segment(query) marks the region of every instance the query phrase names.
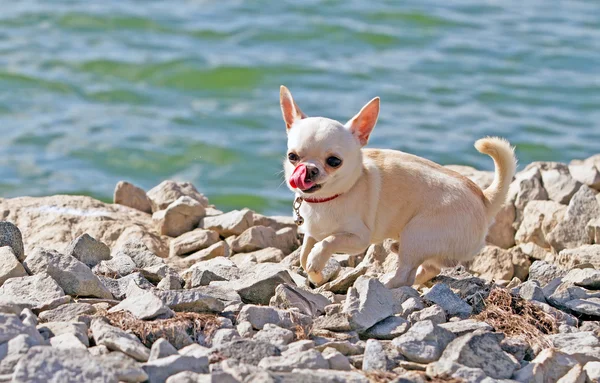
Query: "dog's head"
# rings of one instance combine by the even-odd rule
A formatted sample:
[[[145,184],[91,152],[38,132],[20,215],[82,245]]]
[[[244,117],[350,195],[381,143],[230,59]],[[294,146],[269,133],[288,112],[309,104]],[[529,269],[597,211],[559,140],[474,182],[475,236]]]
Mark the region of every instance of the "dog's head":
[[[362,172],[362,156],[361,147],[367,144],[370,135],[377,121],[379,110],[379,98],[374,98],[368,103],[352,118],[345,124],[331,119],[320,117],[307,117],[300,109],[294,101],[290,92],[286,87],[282,86],[280,93],[280,103],[288,137],[288,149],[284,165],[286,181],[291,190],[305,196],[309,195],[324,198],[343,193],[349,190],[359,178]]]

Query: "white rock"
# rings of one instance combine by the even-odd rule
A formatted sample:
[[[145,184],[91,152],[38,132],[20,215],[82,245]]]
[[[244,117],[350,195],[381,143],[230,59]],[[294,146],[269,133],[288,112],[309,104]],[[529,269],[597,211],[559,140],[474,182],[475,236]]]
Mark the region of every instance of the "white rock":
[[[343,313],[348,315],[350,323],[354,329],[366,329],[374,325],[380,321],[394,314],[393,297],[391,292],[380,282],[374,278],[369,278],[365,276],[361,276],[356,281],[353,288],[349,289],[343,309]]]
[[[198,225],[200,221],[205,215],[205,209],[201,203],[189,197],[183,196],[170,204],[163,210],[158,211],[153,214],[152,218],[160,234],[172,237],[177,237],[191,230]]]
[[[151,351],[145,347],[137,337],[128,333],[105,322],[103,319],[97,318],[92,321],[91,327],[92,335],[97,345],[105,345],[109,350],[120,351],[139,361],[143,362],[148,360]]]
[[[581,365],[577,364],[565,375],[556,382],[559,383],[586,383],[586,374]]]
[[[405,319],[398,315],[394,316],[391,316],[379,322],[373,326],[364,331],[363,335],[369,338],[384,340],[390,340],[395,338],[405,333],[410,328],[410,323]]]
[[[5,246],[0,248],[0,286],[2,286],[5,281],[11,278],[27,276],[27,273],[21,264],[18,260],[11,247]]]
[[[64,333],[57,336],[50,338],[50,343],[52,347],[59,349],[78,349],[87,350],[87,346],[81,342],[81,340],[75,335],[71,333]]]
[[[515,372],[512,378],[520,382],[526,383],[535,382],[555,382],[569,372],[570,369],[577,364],[577,361],[572,357],[554,349],[543,349],[530,364]]]
[[[147,213],[152,213],[152,207],[149,199],[144,190],[126,181],[119,181],[116,186],[114,191],[113,198],[114,203],[129,207]]]
[[[592,264],[596,268],[600,268],[600,245],[593,244],[595,245],[584,245],[577,248],[562,250],[557,257],[556,261],[558,264],[566,269],[570,269],[576,266],[584,264]]]
[[[84,233],[72,241],[65,249],[64,254],[71,256],[80,261],[89,267],[93,267],[102,261],[109,260],[110,258],[110,250],[107,245],[93,238],[86,233]]]
[[[287,329],[282,328],[274,324],[268,323],[263,326],[263,329],[259,331],[255,334],[253,338],[254,340],[263,341],[273,344],[277,346],[284,346],[290,343],[294,338],[294,333]]]
[[[170,257],[172,257],[190,253],[207,248],[219,242],[219,233],[212,230],[196,229],[189,232],[185,233],[170,241]]]
[[[204,207],[208,207],[208,199],[203,194],[199,193],[195,187],[191,183],[185,182],[176,182],[168,180],[158,185],[149,191],[148,191],[147,195],[152,206],[152,211],[155,212],[164,209],[179,198],[184,196],[189,197],[199,202]]]
[[[140,320],[148,320],[157,318],[164,319],[170,318],[174,315],[173,311],[163,303],[163,301],[151,292],[146,291],[130,296],[109,310],[110,313],[121,311],[127,311],[131,313]]]
[[[148,361],[151,361],[169,356],[178,354],[177,349],[172,345],[167,340],[163,338],[159,338],[153,343],[150,351],[150,355]]]
[[[541,175],[543,184],[548,194],[549,199],[553,200],[562,204],[568,204],[570,200],[580,187],[581,183],[575,180],[571,175],[567,166],[560,163],[545,163],[549,166],[542,166]]]
[[[142,367],[148,376],[148,383],[165,383],[168,377],[184,371],[189,371],[199,373],[208,373],[208,358],[206,357],[197,358],[188,356],[178,355],[172,355],[167,357],[158,359],[145,363]]]
[[[214,216],[206,217],[201,221],[200,226],[201,227],[208,230],[214,230],[224,237],[228,237],[234,235],[239,235],[254,225],[253,218],[253,212],[248,209],[244,209],[240,210],[234,210],[224,214]],[[260,225],[257,222],[256,225]]]
[[[585,364],[584,369],[588,379],[588,382],[596,382],[600,381],[600,362],[598,361],[592,361]]]
[[[69,302],[71,298],[65,294],[62,288],[57,284],[55,280],[45,273],[41,273],[33,276],[27,276],[8,279],[0,288],[0,304],[10,304],[17,305],[22,308],[26,307],[38,311],[42,311],[52,309]]]
[[[567,207],[554,201],[531,201],[524,207],[523,219],[515,235],[515,240],[517,244],[527,243],[531,242],[543,248],[551,247],[545,237],[563,220]]]
[[[316,350],[312,349],[284,357],[282,356],[277,356],[267,357],[261,360],[258,366],[270,371],[281,372],[290,372],[295,368],[318,369],[329,369],[329,362]]]

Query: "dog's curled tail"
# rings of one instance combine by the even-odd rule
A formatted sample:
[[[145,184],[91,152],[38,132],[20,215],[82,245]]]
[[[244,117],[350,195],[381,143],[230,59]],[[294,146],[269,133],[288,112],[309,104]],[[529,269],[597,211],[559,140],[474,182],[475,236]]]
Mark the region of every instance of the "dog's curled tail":
[[[514,176],[517,164],[517,160],[514,153],[514,149],[507,140],[497,137],[488,137],[476,141],[475,147],[479,152],[489,155],[493,159],[495,166],[495,175],[492,184],[482,192],[490,203],[487,208],[487,215],[489,220],[493,219],[500,210],[505,202],[509,189],[510,184]]]

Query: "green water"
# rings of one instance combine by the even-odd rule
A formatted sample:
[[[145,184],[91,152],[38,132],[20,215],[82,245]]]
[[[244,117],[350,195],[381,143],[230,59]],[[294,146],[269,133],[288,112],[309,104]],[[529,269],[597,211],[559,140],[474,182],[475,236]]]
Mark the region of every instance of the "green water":
[[[600,4],[597,0],[543,1],[238,1],[35,1],[3,3],[0,13],[0,196],[86,194],[110,201],[115,183],[123,178],[148,189],[165,179],[190,180],[223,210],[246,206],[268,213],[290,213],[291,194],[282,184],[281,163],[285,150],[285,134],[278,104],[279,84],[287,84],[305,113],[347,120],[367,101],[379,94],[383,109],[369,146],[405,150],[444,164],[466,164],[490,170],[493,163],[472,148],[473,141],[485,135],[502,135],[516,145],[521,165],[536,160],[567,161],[600,152]]]

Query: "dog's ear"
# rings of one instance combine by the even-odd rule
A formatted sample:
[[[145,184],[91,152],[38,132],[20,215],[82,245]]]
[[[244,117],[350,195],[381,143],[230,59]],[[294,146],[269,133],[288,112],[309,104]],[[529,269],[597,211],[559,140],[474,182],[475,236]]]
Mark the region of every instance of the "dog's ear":
[[[291,93],[283,84],[280,88],[280,104],[284,121],[286,125],[286,129],[288,130],[292,127],[293,123],[299,120],[307,117],[300,109],[293,99]]]
[[[361,146],[365,146],[368,142],[371,133],[376,124],[380,108],[380,101],[379,97],[375,97],[362,108],[359,113],[346,123],[345,125],[359,141]]]

